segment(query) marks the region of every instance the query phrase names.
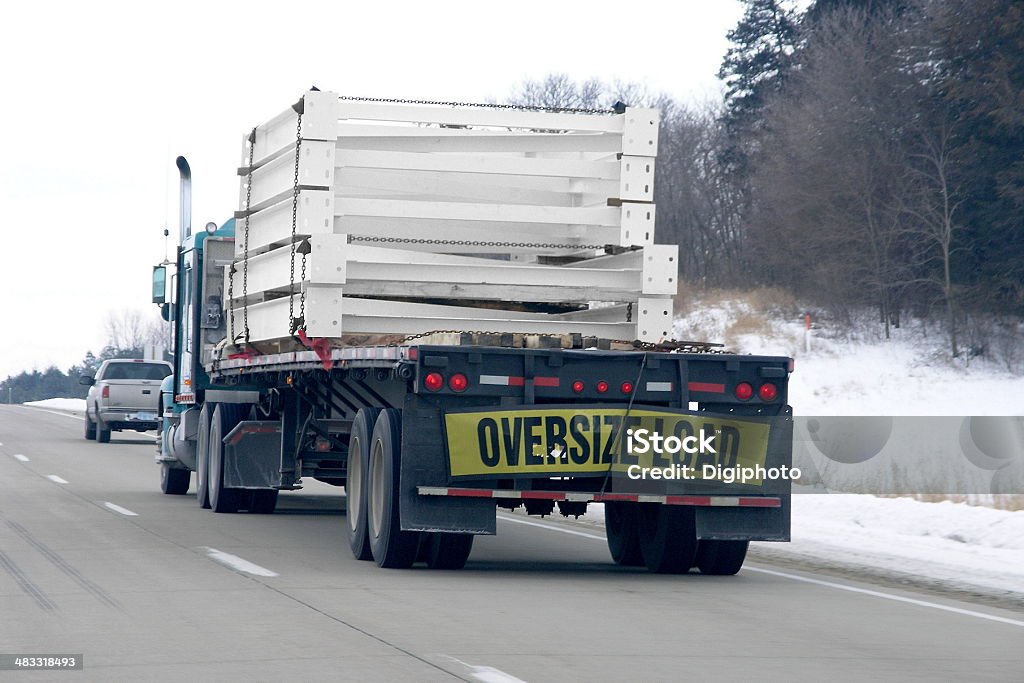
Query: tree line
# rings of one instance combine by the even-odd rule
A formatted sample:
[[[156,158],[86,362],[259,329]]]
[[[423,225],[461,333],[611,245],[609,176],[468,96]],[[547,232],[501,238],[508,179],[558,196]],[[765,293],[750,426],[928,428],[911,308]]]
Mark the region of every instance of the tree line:
[[[658,107],[663,111],[655,185],[658,241],[679,244],[682,278],[693,286],[778,286],[834,312],[873,307],[886,334],[903,312],[944,321],[952,356],[962,353],[964,328],[970,316],[1024,316],[1024,41],[1024,4],[1014,0],[815,0],[802,12],[784,0],[746,0],[744,16],[728,35],[731,44],[718,73],[725,86],[724,99],[701,106],[686,105],[631,84],[574,81],[559,75],[525,83],[508,99],[514,103],[562,107],[607,107],[614,102]]]

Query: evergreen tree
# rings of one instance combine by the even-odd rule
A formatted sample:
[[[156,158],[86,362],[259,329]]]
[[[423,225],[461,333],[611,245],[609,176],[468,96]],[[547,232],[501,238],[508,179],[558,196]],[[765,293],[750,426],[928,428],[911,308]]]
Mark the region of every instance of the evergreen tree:
[[[960,245],[968,253],[956,275],[972,289],[975,305],[1024,314],[1024,95],[1024,4],[1016,0],[947,0],[941,5],[937,26],[939,43],[940,95],[953,109],[955,125],[954,151],[961,160],[967,195],[960,214],[965,227]]]
[[[779,0],[746,0],[746,11],[739,23],[726,36],[734,44],[726,53],[718,75],[727,84],[723,120],[731,140],[725,151],[726,161],[742,172],[745,168],[757,134],[762,130],[764,109],[772,95],[778,93],[784,85],[798,38],[798,22],[796,12]]]

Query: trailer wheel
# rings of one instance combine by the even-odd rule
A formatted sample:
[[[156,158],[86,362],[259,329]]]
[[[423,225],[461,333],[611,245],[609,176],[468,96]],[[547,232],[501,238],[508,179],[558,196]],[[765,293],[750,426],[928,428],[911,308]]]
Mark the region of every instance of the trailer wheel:
[[[164,494],[171,495],[184,495],[188,491],[191,475],[191,471],[187,469],[172,468],[167,462],[161,463],[161,489]]]
[[[84,415],[85,423],[84,438],[87,440],[96,440],[97,436],[97,424],[89,419],[88,409],[86,409]]]
[[[381,409],[374,407],[365,407],[359,409],[353,421],[348,447],[346,470],[346,518],[350,547],[354,557],[359,560],[373,560],[368,529],[366,495],[372,432]]]
[[[638,503],[625,502],[608,502],[604,503],[606,534],[607,542],[613,561],[620,566],[643,566],[644,562],[639,539]]]
[[[213,412],[209,437],[209,458],[208,485],[210,505],[214,512],[221,513],[237,512],[241,504],[242,489],[226,488],[223,483],[224,459],[224,448],[223,439],[241,419],[243,406],[235,404],[217,404]]]
[[[394,409],[386,409],[381,412],[375,424],[371,439],[367,492],[368,529],[372,554],[377,565],[386,568],[406,568],[411,566],[416,558],[420,535],[416,532],[402,531],[400,524],[399,499],[401,448],[401,413]]]
[[[693,565],[696,558],[698,543],[696,535],[695,514],[693,508],[658,504],[645,504],[640,506],[639,521],[639,539],[644,562],[650,571],[657,573],[686,573]]]
[[[702,574],[717,575],[735,575],[743,565],[750,541],[714,540],[700,540],[696,560],[696,565]]]
[[[96,424],[96,440],[100,443],[109,443],[111,436],[111,429],[107,427],[103,421],[97,407],[96,416],[97,417]]]
[[[201,508],[210,509],[209,484],[209,451],[212,410],[209,403],[204,403],[200,412],[196,448],[196,478],[197,500]]]
[[[452,533],[431,533],[425,540],[426,560],[427,566],[433,569],[440,569],[451,570],[463,568],[471,552],[474,538],[474,534]]]
[[[247,507],[250,513],[255,514],[272,514],[275,510],[279,495],[279,491],[275,489],[260,489],[251,491],[249,495],[250,499]]]

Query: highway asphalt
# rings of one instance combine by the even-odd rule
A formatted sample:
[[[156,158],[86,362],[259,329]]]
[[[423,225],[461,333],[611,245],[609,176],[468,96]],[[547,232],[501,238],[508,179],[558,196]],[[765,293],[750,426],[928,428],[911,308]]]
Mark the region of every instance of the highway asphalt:
[[[108,445],[84,440],[82,419],[64,412],[0,405],[0,655],[53,653],[84,655],[82,671],[0,672],[0,680],[189,680],[476,681],[506,683],[515,681],[846,680],[1024,680],[1024,613],[753,562],[734,577],[663,576],[613,566],[599,530],[500,512],[497,537],[478,537],[466,569],[460,571],[384,570],[352,558],[345,537],[343,490],[310,481],[306,491],[283,493],[275,515],[217,514],[199,508],[194,497],[161,494],[152,435],[116,432]]]

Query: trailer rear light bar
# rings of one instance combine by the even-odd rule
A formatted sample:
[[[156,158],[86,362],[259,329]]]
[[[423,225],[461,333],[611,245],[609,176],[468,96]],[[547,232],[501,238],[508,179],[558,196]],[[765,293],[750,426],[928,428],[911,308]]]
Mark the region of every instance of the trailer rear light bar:
[[[467,488],[417,486],[419,495],[430,496],[561,501],[584,502],[632,502],[704,507],[746,507],[777,508],[781,507],[781,498],[770,496],[724,496],[660,495],[611,493],[587,493],[563,491],[525,491]]]

